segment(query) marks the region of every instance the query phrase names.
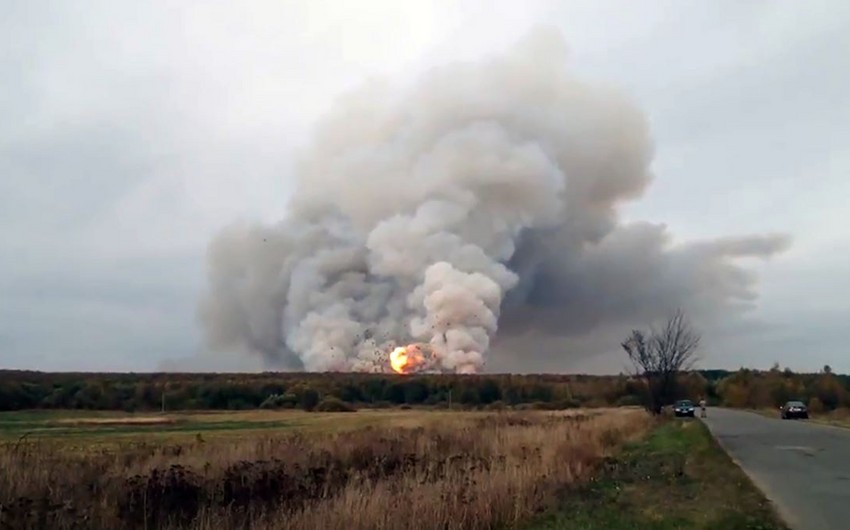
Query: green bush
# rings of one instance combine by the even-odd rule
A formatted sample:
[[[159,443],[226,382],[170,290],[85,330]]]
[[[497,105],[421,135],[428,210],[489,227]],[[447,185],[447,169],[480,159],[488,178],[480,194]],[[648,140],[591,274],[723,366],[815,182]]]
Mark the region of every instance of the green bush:
[[[354,407],[346,403],[335,397],[330,396],[325,398],[316,406],[315,410],[319,412],[355,412],[356,410]]]
[[[280,400],[280,396],[275,395],[271,395],[263,401],[260,405],[260,409],[271,409],[280,408],[279,404]]]
[[[641,406],[643,405],[639,396],[633,395],[625,395],[616,400],[616,406],[620,407]]]
[[[552,409],[557,410],[573,409],[580,408],[582,405],[580,401],[576,399],[571,398],[567,398],[558,401],[552,404]]]
[[[306,411],[310,411],[314,410],[320,401],[320,397],[319,393],[314,389],[308,387],[302,391],[299,397],[299,403],[302,409]]]
[[[260,408],[265,409],[295,408],[298,403],[298,398],[291,394],[285,394],[281,395],[272,395],[267,398],[261,403]]]

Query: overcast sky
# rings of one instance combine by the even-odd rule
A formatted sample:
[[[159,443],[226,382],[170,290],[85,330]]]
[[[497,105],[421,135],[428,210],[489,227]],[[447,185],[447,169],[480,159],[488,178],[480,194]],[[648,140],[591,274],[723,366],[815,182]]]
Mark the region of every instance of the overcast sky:
[[[666,223],[678,239],[780,231],[794,237],[791,249],[774,259],[753,264],[761,277],[761,296],[749,327],[712,339],[703,365],[724,367],[786,365],[796,369],[818,369],[825,364],[850,372],[850,357],[842,331],[850,317],[850,65],[850,3],[844,1],[601,1],[573,2],[459,1],[125,2],[5,0],[0,6],[0,285],[0,367],[51,370],[153,370],[203,349],[195,305],[204,286],[204,253],[210,238],[222,227],[238,219],[273,221],[283,216],[292,184],[293,163],[317,120],[328,110],[335,96],[374,77],[410,79],[431,66],[504,50],[539,22],[559,26],[571,46],[573,69],[586,80],[619,86],[631,94],[648,116],[655,142],[654,181],[645,197],[623,209],[624,217]],[[242,357],[219,359],[221,369],[252,369]]]

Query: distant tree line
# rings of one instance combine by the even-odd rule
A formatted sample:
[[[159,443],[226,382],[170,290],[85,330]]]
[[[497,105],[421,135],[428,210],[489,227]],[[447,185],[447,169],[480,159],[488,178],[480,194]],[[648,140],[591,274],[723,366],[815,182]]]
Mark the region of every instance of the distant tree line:
[[[799,374],[787,369],[780,369],[778,364],[768,371],[756,371],[743,368],[717,381],[716,388],[721,404],[731,407],[744,408],[769,408],[778,407],[790,400],[799,400],[805,402],[813,412],[826,412],[843,407],[850,407],[850,376],[834,374],[828,365],[818,373]]]
[[[110,373],[58,373],[0,370],[0,410],[45,409],[73,409],[137,411],[176,410],[239,410],[259,408],[293,408],[325,410],[342,409],[341,404],[356,407],[425,406],[463,408],[497,408],[501,407],[559,409],[583,406],[643,405],[648,391],[645,378],[632,375],[604,376],[540,374],[534,375],[400,375],[332,373],[191,374],[183,373],[122,374]],[[776,367],[769,371],[740,370],[735,372],[720,370],[693,371],[679,374],[665,404],[674,399],[707,399],[710,404],[752,408],[777,407],[789,399],[799,399],[814,405],[813,410],[850,406],[850,376],[835,375],[830,369],[813,374],[798,374]]]
[[[89,373],[52,373],[21,371],[0,371],[0,410],[36,409],[40,408],[142,411],[165,410],[184,410],[274,408],[300,408],[311,410],[328,398],[360,407],[379,407],[405,405],[451,406],[464,408],[490,406],[531,406],[543,408],[566,408],[582,406],[628,404],[634,402],[640,383],[622,376],[546,375],[398,375],[335,373],[190,374],[170,373],[139,374]]]

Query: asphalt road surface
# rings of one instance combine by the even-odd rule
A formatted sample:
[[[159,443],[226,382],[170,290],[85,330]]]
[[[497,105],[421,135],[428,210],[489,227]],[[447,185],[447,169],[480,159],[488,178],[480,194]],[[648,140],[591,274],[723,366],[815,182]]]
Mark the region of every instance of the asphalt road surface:
[[[821,425],[804,420],[785,420],[770,418],[753,413],[726,409],[709,408],[705,421],[719,442],[774,504],[787,523],[796,530],[850,530],[850,429]]]

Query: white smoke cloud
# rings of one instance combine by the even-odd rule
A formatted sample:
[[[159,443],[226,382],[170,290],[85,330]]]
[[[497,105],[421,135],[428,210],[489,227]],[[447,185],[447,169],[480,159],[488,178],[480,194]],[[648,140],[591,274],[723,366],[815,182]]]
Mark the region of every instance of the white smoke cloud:
[[[565,43],[558,32],[539,28],[505,54],[476,63],[453,64],[431,70],[409,88],[374,83],[340,99],[319,126],[315,140],[299,161],[297,190],[289,203],[289,216],[276,226],[233,225],[214,238],[209,249],[209,291],[199,307],[210,347],[262,356],[270,367],[312,370],[386,370],[386,353],[399,343],[428,342],[443,371],[471,372],[483,371],[493,339],[515,350],[499,352],[502,366],[515,369],[534,350],[530,341],[577,336],[653,318],[680,306],[704,319],[717,318],[755,298],[753,275],[734,261],[737,257],[767,257],[788,245],[782,236],[750,236],[673,246],[664,227],[642,223],[624,224],[617,219],[617,205],[640,196],[650,181],[652,148],[645,116],[621,93],[580,83],[569,70]]]

